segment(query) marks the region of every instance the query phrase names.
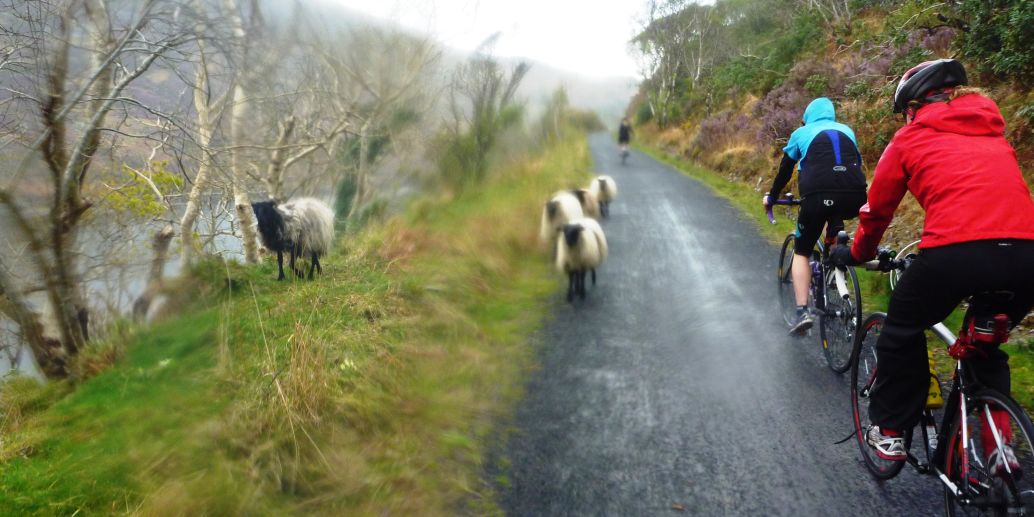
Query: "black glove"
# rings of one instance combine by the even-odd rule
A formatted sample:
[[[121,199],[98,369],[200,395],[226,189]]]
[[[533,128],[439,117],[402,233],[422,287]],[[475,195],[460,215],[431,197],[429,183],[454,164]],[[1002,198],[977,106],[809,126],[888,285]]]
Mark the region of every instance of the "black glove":
[[[856,261],[851,253],[851,249],[850,246],[844,245],[837,245],[831,251],[829,257],[829,262],[835,266],[841,267],[857,265],[859,261]]]

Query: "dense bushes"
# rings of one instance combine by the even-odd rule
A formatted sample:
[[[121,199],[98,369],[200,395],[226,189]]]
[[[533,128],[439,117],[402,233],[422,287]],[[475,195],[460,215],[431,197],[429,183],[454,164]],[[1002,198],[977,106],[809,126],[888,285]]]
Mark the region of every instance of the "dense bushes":
[[[964,0],[959,11],[964,20],[968,21],[969,29],[961,41],[961,49],[965,57],[969,57],[981,72],[994,75],[1001,80],[1029,83],[1034,77],[1034,34],[1034,2],[1007,0]]]

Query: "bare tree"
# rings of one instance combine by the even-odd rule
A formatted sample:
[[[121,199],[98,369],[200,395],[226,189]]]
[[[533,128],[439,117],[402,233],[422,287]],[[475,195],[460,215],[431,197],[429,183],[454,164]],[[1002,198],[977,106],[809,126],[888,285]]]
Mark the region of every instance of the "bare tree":
[[[838,23],[849,22],[851,19],[851,10],[849,0],[798,0],[798,4],[802,7],[819,13],[819,14],[827,24],[831,22]]]
[[[441,57],[440,49],[429,40],[415,37],[393,29],[368,27],[354,30],[340,37],[338,44],[325,46],[323,58],[334,73],[332,96],[338,104],[339,112],[348,112],[354,121],[356,144],[358,149],[354,173],[355,191],[348,217],[354,219],[371,198],[370,176],[374,158],[371,154],[371,144],[375,139],[382,138],[393,129],[389,119],[402,112],[408,111],[419,117],[430,105],[425,99],[430,74]],[[343,53],[333,52],[329,49],[345,49]]]
[[[109,123],[109,115],[116,107],[125,112],[150,109],[131,95],[129,88],[161,57],[189,39],[175,24],[175,6],[162,0],[148,0],[132,8],[122,6],[116,14],[106,0],[80,0],[58,3],[36,0],[18,11],[21,15],[15,28],[38,63],[33,72],[22,77],[30,81],[19,95],[20,104],[36,111],[42,122],[22,162],[9,183],[0,189],[0,202],[28,244],[32,264],[42,281],[59,339],[46,339],[40,314],[32,308],[0,263],[0,289],[4,298],[5,313],[15,321],[47,376],[64,376],[67,357],[75,355],[90,338],[90,312],[85,298],[78,249],[83,216],[94,204],[85,195],[106,133],[127,139],[137,136],[128,116],[117,117]],[[43,214],[21,202],[15,187],[24,170],[38,166],[44,169],[50,185],[48,205]]]
[[[195,27],[198,48],[192,97],[197,119],[197,145],[199,149],[196,174],[189,192],[183,214],[179,222],[181,241],[181,264],[188,265],[192,262],[197,245],[194,238],[195,229],[201,209],[202,197],[209,193],[215,161],[213,146],[213,140],[218,130],[218,123],[229,101],[233,88],[232,79],[221,86],[214,80],[210,68],[217,65],[218,52],[211,50],[207,40],[214,32],[212,23],[206,23],[206,7],[202,0],[196,0],[195,4],[198,17]]]
[[[714,60],[716,54],[721,51],[721,42],[717,37],[721,17],[713,5],[701,5],[685,0],[674,0],[650,1],[648,15],[639,34],[632,42],[638,56],[643,74],[647,79],[648,102],[655,117],[662,125],[667,123],[670,110],[681,85],[686,82],[689,88],[695,88],[705,70]]]

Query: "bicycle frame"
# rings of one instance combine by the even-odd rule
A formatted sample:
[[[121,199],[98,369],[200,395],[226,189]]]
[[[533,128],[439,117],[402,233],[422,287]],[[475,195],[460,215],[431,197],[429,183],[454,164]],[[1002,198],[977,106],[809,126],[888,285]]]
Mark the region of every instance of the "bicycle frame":
[[[968,420],[968,398],[981,387],[979,380],[967,369],[967,359],[956,357],[951,389],[948,394],[939,427],[933,410],[924,408],[920,425],[926,457],[926,462],[909,450],[906,461],[919,473],[933,475],[948,489],[962,506],[991,507],[993,502],[978,498],[981,494],[970,485],[957,486],[942,469],[947,465],[953,424],[958,420],[961,439],[959,445],[960,474],[957,479],[972,480],[970,462],[971,452],[975,445]],[[985,403],[982,416],[988,426],[996,448],[1001,452],[1004,446],[1003,435],[991,413],[991,408]],[[948,347],[956,343],[959,338],[941,321],[930,327],[930,331]],[[892,254],[890,260],[883,259],[865,264],[867,270],[886,270],[888,264],[895,263]],[[1013,497],[1019,499],[1018,489],[1011,477],[1006,477],[1009,481],[1006,485]],[[937,428],[936,437],[936,448],[931,448],[928,426]],[[869,379],[862,393],[870,392],[875,381],[874,377]],[[971,455],[980,468],[984,467],[980,462],[979,455]],[[905,261],[893,267],[903,269]],[[1005,463],[1005,470],[1011,473],[1010,467]]]

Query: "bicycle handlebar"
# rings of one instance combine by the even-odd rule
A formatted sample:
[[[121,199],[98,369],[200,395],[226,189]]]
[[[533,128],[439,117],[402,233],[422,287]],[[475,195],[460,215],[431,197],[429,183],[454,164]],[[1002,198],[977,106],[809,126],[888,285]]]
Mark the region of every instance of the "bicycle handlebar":
[[[773,207],[776,205],[787,205],[791,206],[796,205],[800,205],[802,201],[795,199],[792,193],[787,193],[781,198],[775,200],[771,200],[769,205],[766,208],[766,214],[770,223],[771,224],[775,224],[776,220],[773,213]]]
[[[896,259],[897,252],[887,247],[879,247],[877,250],[876,259],[860,264],[864,269],[872,271],[887,272],[894,270],[903,270],[907,268],[911,260],[911,256],[908,256],[903,259]],[[846,246],[849,240],[848,234],[844,231],[840,231],[837,235],[837,245]]]
[[[896,259],[896,251],[884,247],[880,247],[877,252],[877,259],[861,264],[864,269],[872,271],[887,272],[894,270],[903,270],[907,268],[912,258]]]

